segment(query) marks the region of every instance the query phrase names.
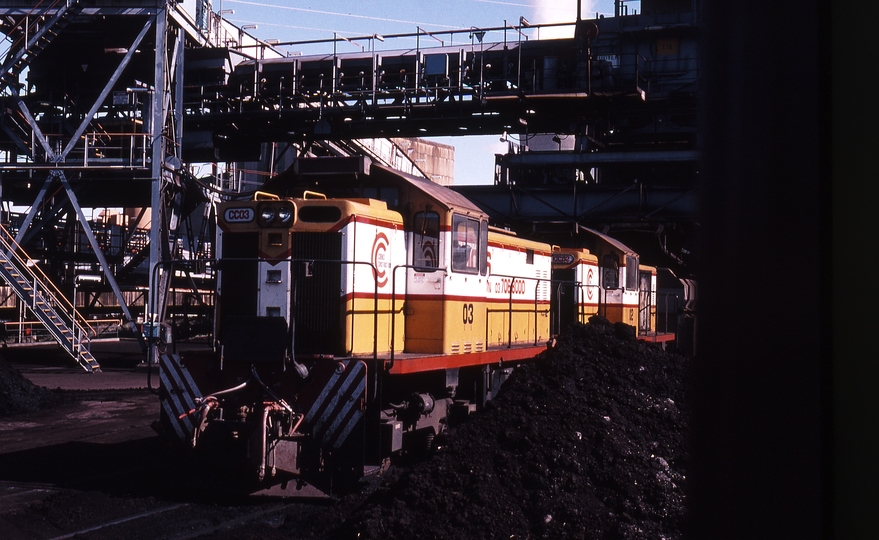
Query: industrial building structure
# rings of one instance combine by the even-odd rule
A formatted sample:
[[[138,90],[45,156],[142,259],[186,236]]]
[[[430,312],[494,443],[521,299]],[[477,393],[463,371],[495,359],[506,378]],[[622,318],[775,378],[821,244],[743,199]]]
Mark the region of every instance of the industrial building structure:
[[[367,156],[372,162],[450,185],[452,149],[424,141],[425,136],[494,135],[508,142],[508,152],[496,157],[494,185],[457,187],[502,226],[560,245],[576,245],[580,228],[588,227],[630,242],[652,264],[687,272],[696,222],[696,182],[698,171],[699,2],[688,0],[643,1],[637,14],[618,1],[616,17],[572,20],[573,39],[529,40],[527,20],[505,27],[382,36],[388,47],[395,37],[417,38],[417,47],[375,51],[375,35],[352,38],[372,45],[356,53],[340,53],[331,38],[323,55],[290,57],[280,47],[226,21],[205,2],[82,0],[31,2],[1,0],[0,28],[6,39],[0,83],[0,193],[3,204],[0,258],[5,285],[0,309],[11,340],[54,339],[87,369],[99,369],[87,341],[119,327],[137,337],[172,328],[182,337],[211,317],[214,285],[211,266],[216,202],[250,195],[271,180],[337,173],[322,157]],[[487,31],[503,31],[503,42],[484,41]]]

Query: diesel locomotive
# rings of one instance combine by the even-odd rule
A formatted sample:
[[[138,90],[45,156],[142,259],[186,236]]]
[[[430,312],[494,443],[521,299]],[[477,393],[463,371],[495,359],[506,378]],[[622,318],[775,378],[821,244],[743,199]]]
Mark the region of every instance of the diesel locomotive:
[[[519,363],[534,360],[563,325],[597,314],[632,325],[641,336],[655,335],[656,269],[639,264],[638,255],[621,243],[594,231],[589,247],[563,248],[528,239],[490,225],[486,214],[457,191],[372,164],[373,176],[380,184],[337,195],[305,189],[294,196],[258,191],[251,200],[224,202],[218,208],[214,346],[210,350],[159,354],[161,429],[224,472],[235,472],[238,485],[249,493],[320,496],[345,491],[365,475],[383,469],[393,458],[431,450],[435,437],[485,404]]]

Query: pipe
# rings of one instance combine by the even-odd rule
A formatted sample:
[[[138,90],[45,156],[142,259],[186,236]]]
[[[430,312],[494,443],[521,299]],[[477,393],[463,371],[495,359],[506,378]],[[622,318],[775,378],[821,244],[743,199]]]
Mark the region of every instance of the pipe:
[[[267,422],[269,413],[271,407],[264,407],[262,416],[261,451],[261,460],[258,474],[258,478],[261,482],[265,476],[267,457],[266,451],[267,445]]]

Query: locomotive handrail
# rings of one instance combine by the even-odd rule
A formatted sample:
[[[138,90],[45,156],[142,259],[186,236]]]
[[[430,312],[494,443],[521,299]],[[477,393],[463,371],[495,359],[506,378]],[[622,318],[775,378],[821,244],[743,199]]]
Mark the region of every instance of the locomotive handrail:
[[[253,200],[256,201],[264,200],[277,201],[281,199],[278,195],[258,190],[254,192]]]
[[[581,307],[579,302],[582,284],[580,281],[566,280],[555,280],[556,285],[556,296],[557,300],[556,305],[557,309],[555,321],[558,325],[554,329],[556,333],[561,333],[561,305],[560,296],[562,288],[566,286],[572,286],[572,289],[576,290],[578,297],[577,310],[580,311]],[[580,313],[578,313],[578,322],[580,319]],[[549,332],[552,334],[553,327]]]
[[[378,293],[377,268],[371,262],[363,261],[351,261],[305,258],[300,259],[292,258],[282,259],[281,262],[298,263],[331,263],[336,264],[365,265],[371,267],[374,282],[373,333],[373,360],[377,360],[378,356]],[[161,267],[184,263],[191,264],[196,262],[203,263],[207,261],[218,263],[216,259],[202,259],[198,261],[182,260],[162,261],[153,268],[151,279],[151,290],[155,290],[155,280],[157,276],[157,270]],[[240,262],[253,261],[261,261],[262,259],[255,257],[251,258],[224,258],[223,262],[232,261]],[[157,306],[153,303],[156,298],[149,298],[148,313],[152,314],[156,312]],[[294,338],[290,341],[291,357],[295,362],[295,325],[294,327]],[[152,346],[147,348],[147,364],[152,363]],[[151,331],[148,339],[149,345],[153,344],[153,336]],[[150,370],[148,370],[148,389],[150,384],[149,380]],[[158,323],[155,321],[150,321],[150,326]],[[352,318],[352,336],[353,332],[354,317]]]
[[[581,285],[579,294],[580,294],[578,305],[579,315],[579,319],[581,322],[585,315],[585,306],[587,302],[583,301],[584,288],[586,291],[587,298],[591,300],[591,298],[588,298],[588,292],[589,288],[599,289],[598,293],[596,294],[596,298],[595,302],[596,306],[596,314],[597,314],[601,304],[600,297],[600,285],[595,283],[590,284],[585,284]]]
[[[538,292],[541,281],[548,281],[551,285],[551,278],[538,278],[535,285],[534,316],[534,322],[535,338],[534,345],[536,346],[538,343],[538,332],[537,328],[538,316]],[[551,300],[550,302],[550,310],[551,308]],[[512,322],[512,315],[511,317],[511,324]]]
[[[284,260],[291,263],[333,263],[337,264],[366,265],[371,268],[374,282],[373,331],[373,360],[377,360],[378,356],[378,316],[379,312],[378,305],[378,281],[377,277],[378,273],[377,268],[373,263],[366,261],[355,261],[324,259],[310,259],[312,258],[298,259],[291,258]],[[352,336],[355,334],[354,329],[355,319],[352,312],[351,332]],[[393,321],[393,309],[390,315]],[[393,340],[390,348],[393,350]],[[295,356],[291,349],[291,355]],[[225,259],[229,261],[235,259]]]
[[[608,287],[600,283],[598,290],[598,315],[602,316],[607,317],[607,313],[608,305],[606,298],[607,298],[607,291],[620,291],[624,293],[624,287]]]
[[[656,332],[655,323],[653,328],[651,330],[650,313],[650,309],[655,307],[652,302],[651,293],[657,292],[650,289],[643,289],[639,287],[638,290],[638,309],[637,328],[640,335],[640,331],[651,332],[651,331]],[[642,317],[646,311],[647,315],[647,321],[646,328],[642,328]],[[642,307],[642,298],[645,298],[643,303]]]
[[[680,302],[681,297],[676,293],[661,293],[657,291],[656,296],[661,297],[664,303],[664,327],[663,332],[668,333],[670,314],[672,314],[669,304],[669,299],[674,299],[673,305],[674,309],[674,314],[681,313]],[[657,309],[659,306],[659,302],[657,302]]]
[[[591,300],[591,297],[584,298],[590,288],[598,289],[600,286],[594,283],[590,284],[579,281],[571,280],[552,280],[557,284],[556,289],[556,297],[560,297],[561,291],[564,287],[569,287],[574,290],[577,296],[576,301],[577,321],[582,323],[586,313],[587,300]],[[562,329],[560,324],[561,316],[561,302],[558,301],[556,307],[556,321],[558,324],[554,329],[558,334]],[[596,297],[595,302],[597,313],[597,308],[600,304],[600,300]]]
[[[512,308],[513,280],[518,279],[523,279],[536,280],[535,291],[534,309],[535,323],[535,346],[538,340],[537,330],[538,300],[538,289],[541,281],[551,282],[551,278],[543,278],[527,276],[516,276],[501,274],[497,274],[491,273],[485,277],[498,277],[511,279],[509,290],[509,303],[508,312],[510,316],[508,331],[508,343],[507,348],[511,348],[512,344],[512,318],[514,312]],[[492,310],[488,309],[486,313],[496,312],[501,310]],[[488,322],[486,319],[486,333],[488,330]],[[487,336],[486,345],[489,341]]]
[[[148,297],[147,306],[147,319],[144,324],[145,328],[148,324],[150,331],[145,339],[141,332],[135,332],[136,336],[142,348],[147,366],[154,364],[158,365],[158,361],[153,358],[153,350],[154,338],[152,328],[161,324],[159,321],[151,320],[153,314],[158,315],[157,311],[158,310],[156,294],[152,294]],[[197,260],[177,259],[160,261],[150,270],[149,291],[157,291],[157,286],[158,270],[167,267],[172,271],[175,264],[193,265],[198,264],[202,265],[209,262],[215,264],[219,262],[215,259],[201,259]],[[147,369],[147,390],[154,394],[158,394],[160,389],[151,387],[151,381],[152,369]]]

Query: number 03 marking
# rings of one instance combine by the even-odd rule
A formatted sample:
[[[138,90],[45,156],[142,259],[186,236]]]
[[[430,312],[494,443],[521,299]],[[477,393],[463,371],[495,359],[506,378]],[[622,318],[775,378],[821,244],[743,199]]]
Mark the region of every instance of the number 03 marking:
[[[472,303],[468,304],[466,302],[463,306],[463,324],[472,324],[474,320],[474,307]]]

